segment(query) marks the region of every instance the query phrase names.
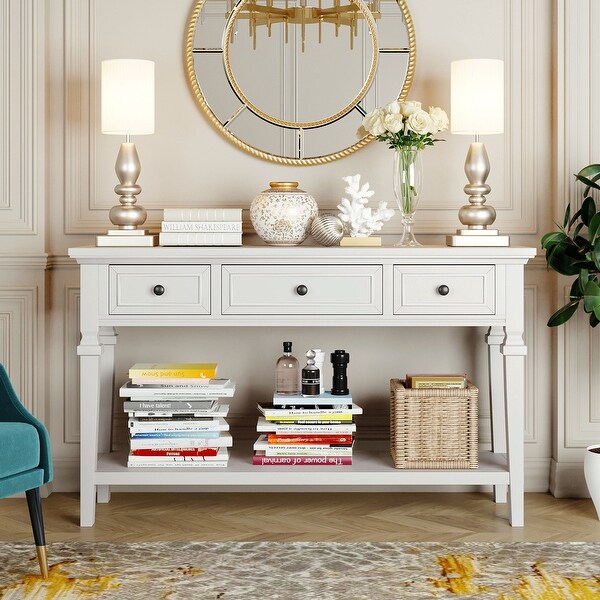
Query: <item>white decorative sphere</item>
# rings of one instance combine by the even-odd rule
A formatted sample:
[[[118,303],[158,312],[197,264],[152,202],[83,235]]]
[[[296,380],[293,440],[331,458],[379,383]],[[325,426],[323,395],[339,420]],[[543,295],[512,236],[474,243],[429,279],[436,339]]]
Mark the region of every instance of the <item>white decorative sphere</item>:
[[[317,216],[313,221],[311,227],[311,235],[316,242],[324,246],[338,245],[344,234],[344,226],[340,218],[332,214],[323,214]]]
[[[291,246],[301,244],[307,237],[310,231],[311,223],[318,213],[318,207],[316,202],[310,194],[298,188],[298,182],[270,182],[270,188],[258,194],[253,200],[250,207],[250,216],[252,224],[256,232],[267,244],[281,246]]]

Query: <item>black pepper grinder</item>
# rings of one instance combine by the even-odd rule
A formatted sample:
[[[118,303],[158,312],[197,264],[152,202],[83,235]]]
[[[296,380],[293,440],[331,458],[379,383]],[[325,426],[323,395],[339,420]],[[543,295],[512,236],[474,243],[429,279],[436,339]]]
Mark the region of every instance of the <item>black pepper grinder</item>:
[[[302,370],[302,396],[319,396],[320,392],[320,373],[319,369],[315,364],[316,353],[312,350],[306,351],[307,361],[307,365]]]
[[[335,350],[331,355],[331,361],[333,368],[333,376],[331,394],[334,395],[349,395],[349,392],[347,378],[347,366],[349,362],[349,353],[345,352],[345,350]]]

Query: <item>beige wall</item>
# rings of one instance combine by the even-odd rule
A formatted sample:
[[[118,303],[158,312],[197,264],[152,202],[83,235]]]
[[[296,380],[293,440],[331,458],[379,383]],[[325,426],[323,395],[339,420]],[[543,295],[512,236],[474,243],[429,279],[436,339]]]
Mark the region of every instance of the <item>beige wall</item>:
[[[2,40],[12,48],[11,64],[2,58],[0,89],[1,114],[9,114],[0,125],[0,227],[0,360],[5,361],[25,400],[50,426],[57,469],[55,489],[77,488],[78,428],[78,270],[66,257],[67,248],[94,243],[92,235],[108,228],[107,210],[115,203],[113,166],[120,139],[99,133],[99,64],[104,58],[146,58],[156,61],[157,99],[156,133],[136,140],[142,163],[140,202],[150,211],[150,227],[157,227],[163,207],[215,205],[248,207],[253,196],[272,180],[297,180],[314,195],[322,209],[335,207],[342,192],[342,176],[360,172],[377,194],[392,201],[391,174],[392,154],[381,144],[374,144],[343,160],[317,167],[287,167],[261,161],[241,152],[214,131],[196,107],[186,84],[182,56],[183,38],[192,0],[49,0],[45,2],[0,0]],[[472,57],[504,58],[506,66],[506,132],[485,140],[492,165],[490,201],[498,211],[497,226],[517,244],[535,246],[563,205],[555,199],[560,182],[572,192],[565,180],[590,157],[573,154],[558,161],[558,131],[572,129],[566,110],[551,112],[568,88],[551,75],[565,56],[562,6],[566,5],[583,19],[594,3],[556,0],[556,19],[553,24],[553,4],[543,0],[409,0],[417,35],[417,67],[411,98],[449,109],[449,73],[451,60]],[[413,370],[466,370],[476,382],[486,380],[485,351],[479,330],[348,329],[310,327],[293,330],[271,328],[177,331],[162,331],[121,331],[117,354],[117,383],[121,382],[130,363],[143,360],[215,359],[240,384],[235,406],[235,423],[253,427],[255,399],[269,393],[273,364],[284,338],[292,337],[298,350],[319,345],[327,349],[343,347],[350,351],[352,391],[365,407],[364,432],[373,436],[384,436],[388,378]],[[564,338],[557,347],[545,323],[557,299],[553,280],[540,257],[526,268],[527,343],[529,347],[526,410],[526,461],[528,489],[547,490],[554,440],[556,464],[561,464],[558,446],[564,418],[552,425],[553,397],[559,409],[556,372]],[[438,243],[458,226],[456,212],[465,201],[463,164],[469,138],[445,134],[446,141],[424,152],[426,180],[416,231],[425,243]],[[581,493],[581,436],[569,458]],[[487,390],[482,389],[482,439],[488,439]],[[400,228],[397,219],[384,227],[392,244]],[[589,395],[581,400],[584,407],[598,401]],[[588,57],[599,50],[588,44]]]

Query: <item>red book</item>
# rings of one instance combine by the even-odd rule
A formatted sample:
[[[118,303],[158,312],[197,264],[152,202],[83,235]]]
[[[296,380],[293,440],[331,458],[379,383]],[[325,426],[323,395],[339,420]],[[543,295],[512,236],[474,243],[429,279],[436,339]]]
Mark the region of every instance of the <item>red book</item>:
[[[281,456],[269,457],[257,451],[253,456],[253,465],[266,465],[289,466],[305,466],[309,465],[316,466],[341,466],[352,465],[352,456]]]
[[[267,440],[269,444],[324,444],[347,445],[352,445],[352,434],[334,435],[304,435],[267,433]]]
[[[197,447],[199,448],[177,448],[173,449],[165,448],[151,449],[153,448],[133,449],[129,452],[133,456],[217,456],[218,448]]]

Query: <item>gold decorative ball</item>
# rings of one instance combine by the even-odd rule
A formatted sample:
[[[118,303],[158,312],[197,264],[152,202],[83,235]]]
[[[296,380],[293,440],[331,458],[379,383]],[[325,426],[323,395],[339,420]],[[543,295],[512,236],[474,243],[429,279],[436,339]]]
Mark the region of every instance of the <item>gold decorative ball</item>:
[[[314,240],[318,243],[324,246],[329,246],[338,245],[344,234],[344,227],[342,221],[336,215],[330,214],[322,214],[315,217],[312,222],[310,232]]]

